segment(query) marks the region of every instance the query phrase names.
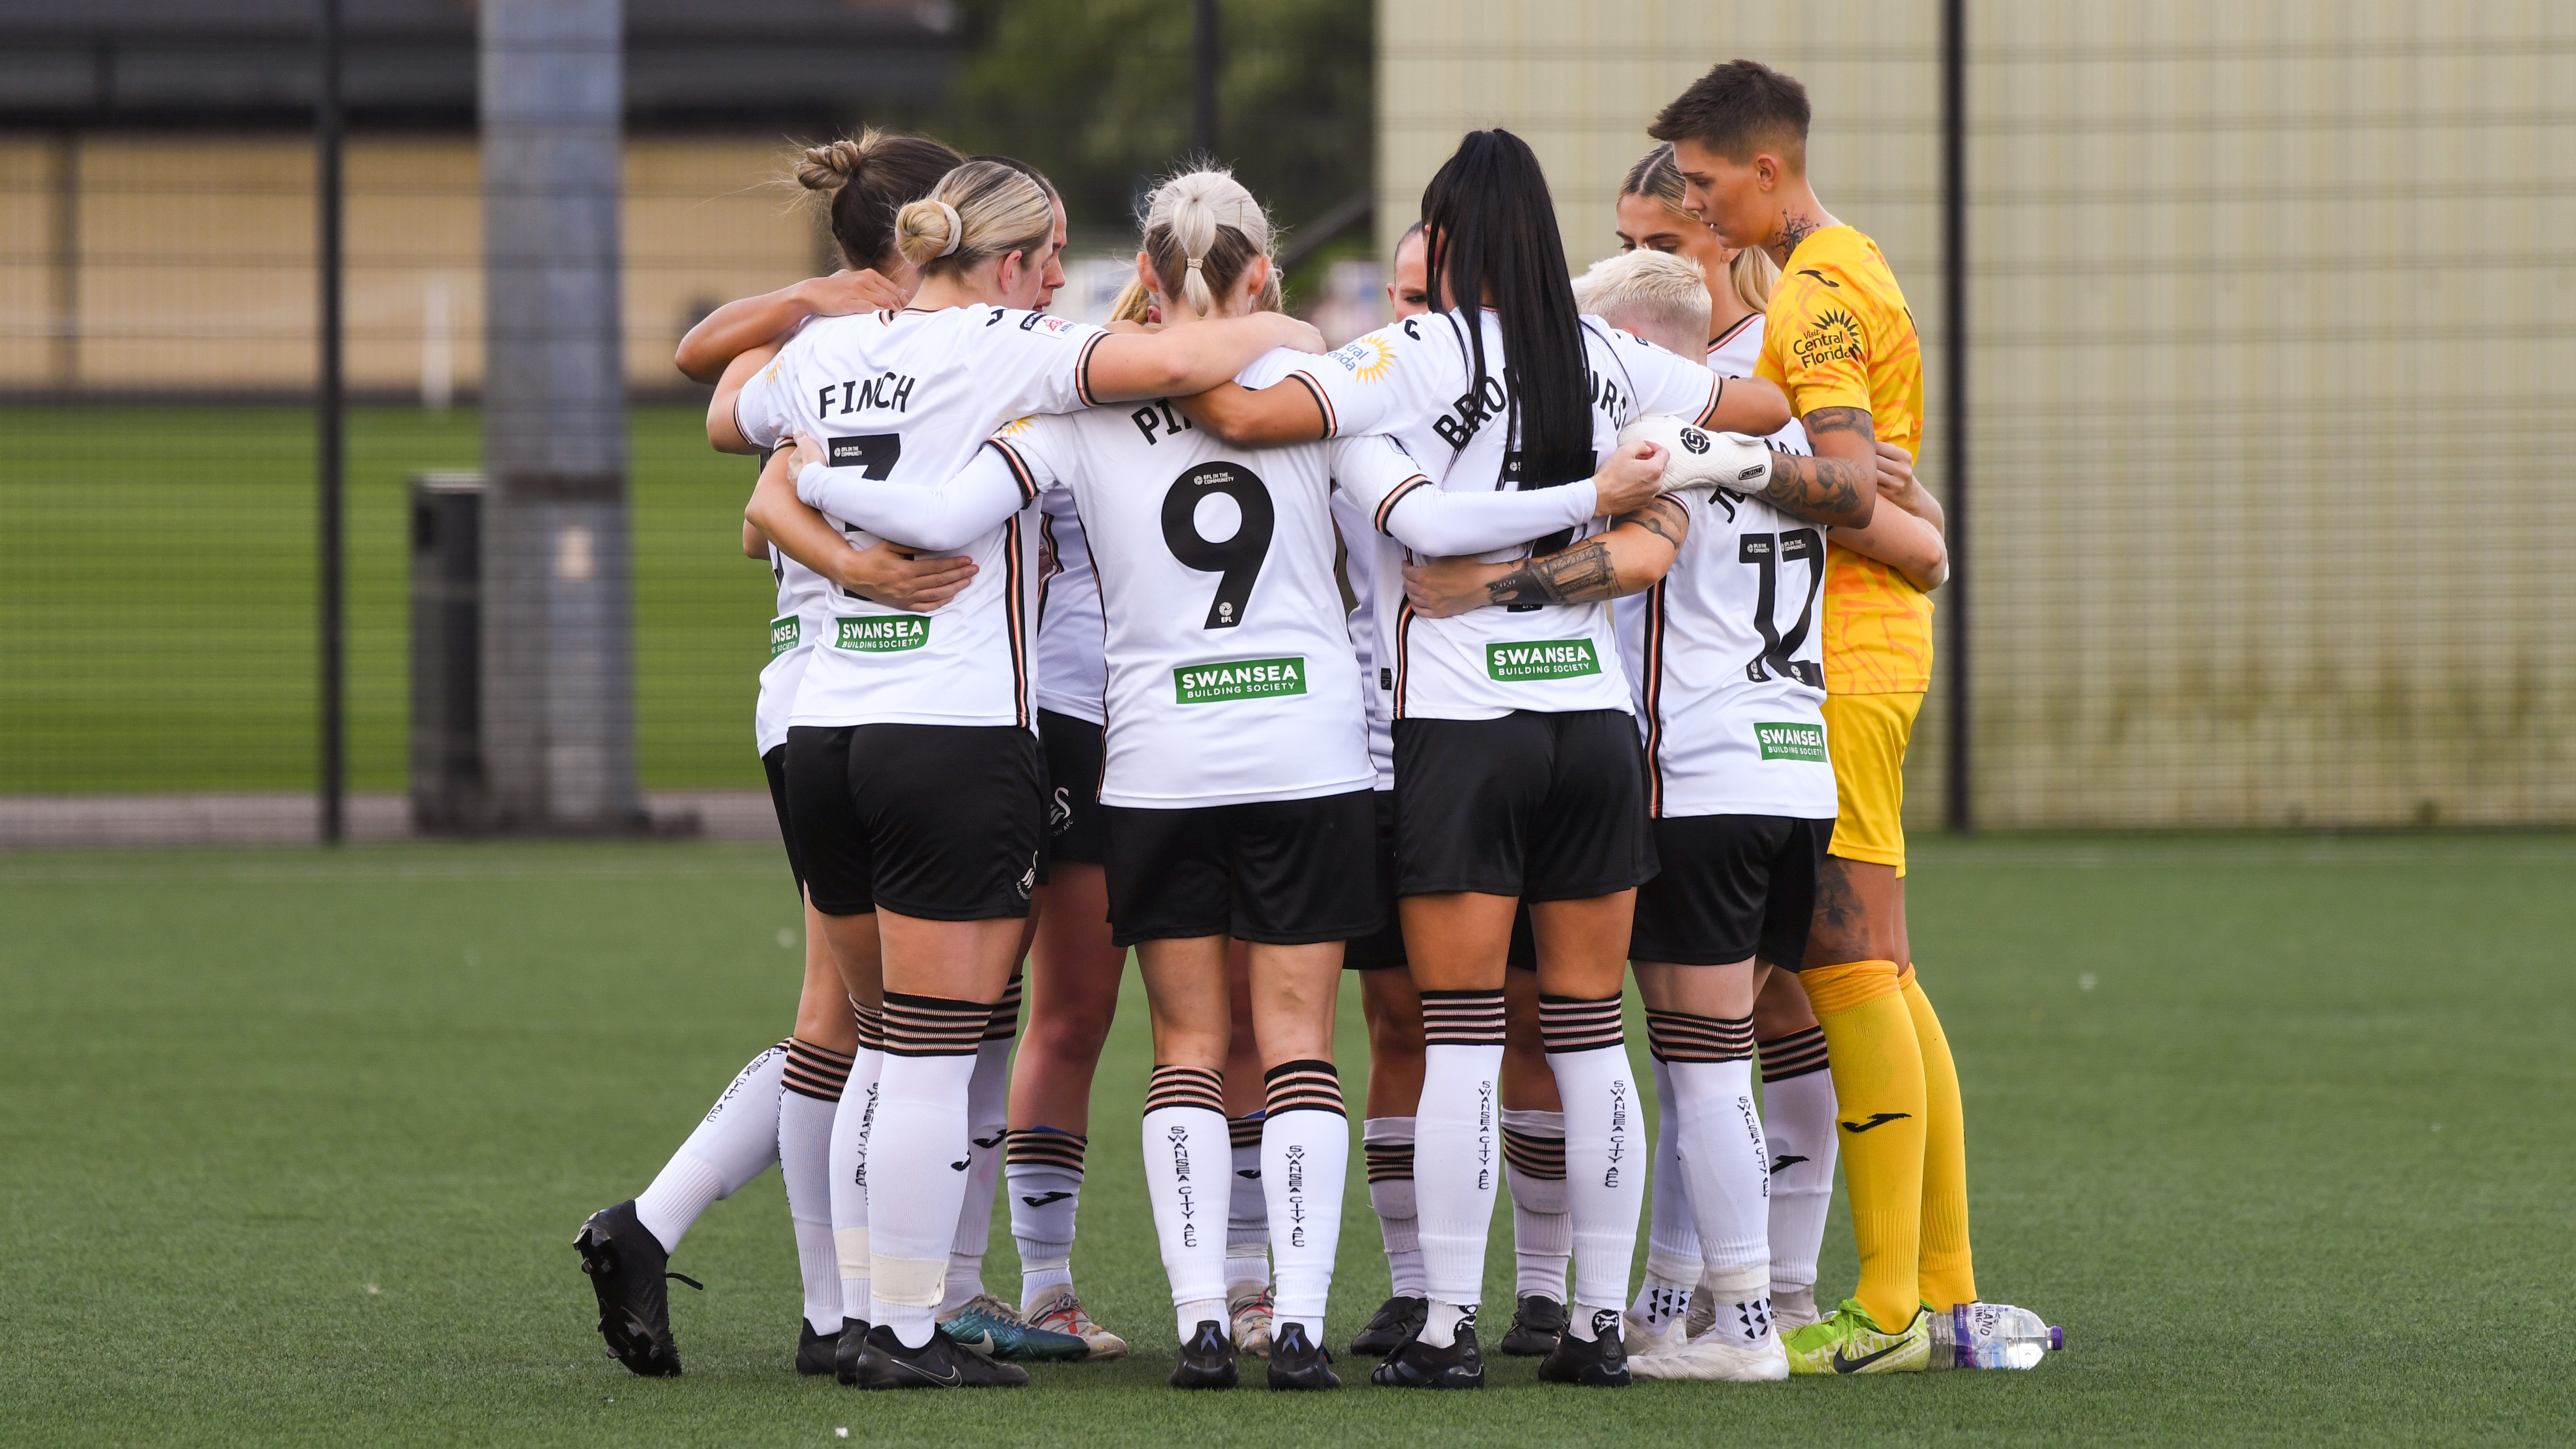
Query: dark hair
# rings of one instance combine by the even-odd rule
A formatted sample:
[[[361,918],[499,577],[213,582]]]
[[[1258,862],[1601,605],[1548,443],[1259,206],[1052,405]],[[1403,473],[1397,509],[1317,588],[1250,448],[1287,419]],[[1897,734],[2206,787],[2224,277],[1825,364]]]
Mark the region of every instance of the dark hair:
[[[1688,138],[1734,161],[1747,161],[1764,142],[1779,145],[1784,160],[1802,170],[1811,114],[1808,95],[1800,81],[1756,61],[1739,58],[1714,67],[1661,110],[1647,134],[1666,143]]]
[[[952,148],[926,137],[882,133],[869,128],[857,136],[806,149],[800,157],[793,175],[801,187],[828,195],[830,231],[849,268],[884,267],[894,256],[894,216],[902,205],[927,195],[962,159]]]
[[[1516,435],[1521,464],[1518,487],[1541,487],[1586,477],[1594,470],[1587,357],[1551,196],[1537,158],[1525,142],[1505,130],[1470,131],[1423,192],[1422,221],[1426,236],[1426,277],[1435,291],[1444,278],[1455,307],[1467,313],[1471,361],[1470,398],[1488,397],[1489,371],[1476,309],[1490,294],[1502,335],[1506,439]]]

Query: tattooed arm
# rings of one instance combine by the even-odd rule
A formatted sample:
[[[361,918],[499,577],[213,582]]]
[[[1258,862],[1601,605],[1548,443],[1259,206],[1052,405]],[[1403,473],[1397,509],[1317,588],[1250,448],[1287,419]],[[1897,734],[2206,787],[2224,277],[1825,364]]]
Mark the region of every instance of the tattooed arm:
[[[1866,410],[1849,407],[1824,407],[1805,415],[1803,422],[1815,455],[1774,454],[1769,483],[1760,494],[1766,501],[1797,516],[1833,527],[1862,528],[1869,523],[1877,497],[1879,464],[1871,416]]]
[[[1637,512],[1621,516],[1609,531],[1552,553],[1517,564],[1481,564],[1471,559],[1440,559],[1405,566],[1407,602],[1419,616],[1448,617],[1478,608],[1524,604],[1595,602],[1641,592],[1664,578],[1688,532],[1688,512],[1679,498],[1666,494]]]

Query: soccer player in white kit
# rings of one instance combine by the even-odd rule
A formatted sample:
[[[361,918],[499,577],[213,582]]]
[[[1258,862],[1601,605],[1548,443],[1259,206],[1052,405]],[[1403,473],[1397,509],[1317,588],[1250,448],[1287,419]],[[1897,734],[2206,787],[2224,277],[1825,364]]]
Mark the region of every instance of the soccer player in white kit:
[[[799,471],[800,497],[887,536],[935,549],[989,526],[1049,487],[1069,487],[1090,539],[1107,628],[1107,730],[1101,795],[1111,828],[1110,909],[1120,942],[1136,945],[1155,1011],[1158,1061],[1145,1124],[1148,1172],[1176,1309],[1178,1387],[1224,1387],[1238,1376],[1223,1318],[1223,1249],[1211,1212],[1226,1155],[1219,1077],[1230,1029],[1224,966],[1228,936],[1252,942],[1253,1019],[1269,1089],[1260,1166],[1278,1275],[1277,1328],[1268,1375],[1274,1389],[1336,1386],[1320,1337],[1348,1133],[1329,1044],[1342,941],[1369,933],[1383,915],[1367,845],[1375,830],[1365,728],[1333,570],[1328,488],[1337,480],[1381,529],[1438,553],[1487,548],[1582,523],[1603,503],[1624,508],[1654,495],[1651,449],[1627,449],[1602,479],[1535,493],[1442,494],[1386,439],[1268,449],[1230,448],[1191,425],[1167,402],[1020,422],[954,481],[933,490],[883,488],[810,464]],[[1266,219],[1243,188],[1218,171],[1170,180],[1154,196],[1140,268],[1168,320],[1240,315],[1260,303],[1269,280]],[[1297,363],[1293,353],[1264,359],[1248,376],[1266,382]]]
[[[1422,1326],[1371,1375],[1379,1384],[1474,1388],[1484,1379],[1475,1329],[1499,1147],[1494,1098],[1502,1049],[1504,964],[1517,902],[1531,901],[1548,1060],[1563,1099],[1577,1312],[1539,1373],[1552,1381],[1614,1386],[1628,1382],[1619,1330],[1643,1184],[1637,1089],[1628,1067],[1618,1007],[1633,889],[1654,873],[1637,734],[1606,606],[1533,599],[1531,608],[1428,620],[1390,596],[1401,557],[1381,546],[1379,660],[1394,726],[1401,904],[1410,968],[1424,999],[1427,1073],[1416,1121],[1415,1195],[1430,1298]],[[1784,398],[1761,383],[1723,383],[1695,358],[1680,358],[1575,314],[1545,180],[1525,143],[1500,131],[1471,133],[1424,193],[1429,277],[1451,310],[1386,328],[1292,374],[1303,389],[1221,390],[1201,404],[1228,436],[1253,440],[1384,430],[1447,492],[1546,488],[1581,473],[1613,448],[1615,430],[1641,414],[1668,414],[1733,431],[1770,432],[1788,419]]]
[[[769,660],[761,674],[754,730],[806,921],[805,970],[795,1033],[748,1064],[641,1196],[594,1215],[576,1239],[601,1309],[600,1328],[611,1354],[640,1376],[680,1372],[662,1284],[669,1256],[698,1215],[776,1161],[782,1166],[806,1298],[794,1363],[799,1374],[831,1373],[841,1324],[841,1288],[833,1251],[826,1152],[832,1118],[857,1040],[857,1024],[812,906],[802,901],[804,878],[787,818],[783,770],[786,721],[822,615],[828,581],[746,526],[744,552],[769,564],[777,587]],[[962,158],[936,140],[871,132],[807,149],[795,170],[800,185],[826,199],[831,232],[849,266],[896,270],[891,221],[896,207],[925,193]],[[934,572],[884,549],[860,552],[832,537],[816,522],[845,586],[866,589]],[[678,362],[693,377],[712,364],[718,379],[728,361],[684,342]],[[901,588],[880,601],[900,604],[913,593]]]
[[[1766,1143],[1752,1100],[1753,1003],[1759,977],[1772,963],[1801,960],[1836,802],[1824,734],[1820,623],[1823,529],[1841,510],[1790,511],[1763,497],[1720,489],[1664,499],[1683,514],[1672,529],[1612,541],[1604,585],[1565,590],[1577,597],[1618,594],[1621,637],[1645,742],[1660,873],[1640,891],[1631,949],[1646,1007],[1671,1150],[1659,1151],[1657,1201],[1695,1219],[1691,1265],[1656,1290],[1680,1295],[1643,1323],[1631,1369],[1640,1376],[1755,1381],[1785,1379],[1789,1367],[1770,1317]],[[1577,285],[1588,306],[1650,339],[1685,348],[1707,334],[1708,300],[1699,272],[1681,259],[1635,252],[1598,265]],[[1448,565],[1410,579],[1412,603],[1428,611],[1509,605],[1531,581],[1496,568]],[[1685,1343],[1677,1329],[1695,1279],[1713,1303],[1713,1325]]]
[[[1045,829],[1028,644],[1036,581],[1034,523],[1015,514],[965,549],[980,571],[945,609],[922,616],[842,597],[803,681],[789,727],[788,796],[812,896],[861,1005],[883,994],[885,1052],[859,1052],[839,1116],[862,1118],[861,1158],[842,1170],[865,1173],[865,1222],[835,1229],[846,1276],[857,1232],[867,1245],[870,1314],[845,1378],[873,1388],[1024,1384],[1025,1372],[968,1352],[935,1330],[971,1154],[966,1097],[979,1046],[1016,962]],[[1319,342],[1302,322],[1255,317],[1150,337],[1113,335],[1025,309],[1059,279],[1057,208],[1040,182],[1013,166],[981,160],[961,166],[896,216],[897,245],[924,276],[910,308],[810,322],[736,398],[736,420],[745,441],[773,447],[797,431],[823,438],[830,471],[879,480],[951,476],[997,424],[1011,417],[1212,385],[1274,345]],[[872,1095],[859,1088],[871,1065],[881,1072]]]

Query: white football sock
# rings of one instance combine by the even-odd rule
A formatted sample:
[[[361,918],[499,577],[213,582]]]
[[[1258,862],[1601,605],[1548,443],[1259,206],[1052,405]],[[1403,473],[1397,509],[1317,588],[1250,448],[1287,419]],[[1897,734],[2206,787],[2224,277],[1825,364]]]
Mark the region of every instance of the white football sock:
[[[839,1102],[852,1064],[852,1057],[792,1038],[779,1117],[779,1160],[798,1248],[807,1322],[819,1333],[834,1334],[843,1322],[843,1294],[832,1230],[830,1144]]]
[[[778,1102],[787,1054],[783,1043],[765,1050],[745,1065],[650,1185],[635,1201],[638,1220],[668,1252],[676,1250],[686,1232],[711,1203],[729,1196],[778,1161]]]
[[[1259,1112],[1228,1119],[1231,1171],[1225,1272],[1229,1300],[1244,1291],[1257,1291],[1270,1286],[1270,1236],[1267,1200],[1262,1180],[1264,1113]]]
[[[1629,1317],[1653,1331],[1661,1332],[1670,1322],[1687,1318],[1691,1294],[1701,1272],[1698,1240],[1677,1155],[1678,1125],[1668,1064],[1657,1058],[1652,1065],[1659,1110],[1646,1265],[1639,1289],[1628,1310]]]
[[[1462,1328],[1472,1331],[1476,1325],[1478,1306],[1451,1303],[1435,1296],[1428,1299],[1425,1324],[1419,1335],[1421,1342],[1430,1347],[1446,1348],[1454,1345],[1456,1332]]]
[[[883,1016],[877,1008],[858,1006],[859,1041],[833,1122],[829,1147],[830,1199],[836,1261],[841,1279],[842,1310],[845,1322],[866,1322],[871,1308],[869,1288],[870,1244],[867,1204],[867,1160],[869,1141],[878,1112],[881,1076],[885,1061]]]
[[[1022,1270],[1021,1303],[1024,1310],[1072,1286],[1069,1260],[1074,1240],[1087,1144],[1086,1137],[1043,1127],[1013,1130],[1008,1134],[1006,1176],[1013,1235],[1018,1246]]]
[[[1231,1154],[1223,1108],[1222,1073],[1211,1069],[1156,1066],[1150,1087],[1142,1134],[1146,1182],[1177,1320],[1178,1340],[1186,1343],[1201,1320],[1225,1324],[1225,1240],[1221,1204],[1230,1201]]]
[[[904,1347],[927,1345],[945,1289],[948,1261],[971,1162],[968,1134],[968,1093],[990,1008],[987,1004],[888,991],[885,995],[886,1060],[879,1086],[879,1113],[867,1148],[871,1323],[891,1328]]]
[[[1384,1250],[1389,1265],[1392,1295],[1408,1297],[1426,1297],[1421,1252],[1418,1236],[1413,1171],[1414,1117],[1367,1118],[1362,1131],[1371,1205],[1380,1222]]]
[[[1736,1332],[1738,1341],[1757,1339],[1769,1329],[1768,1154],[1752,1091],[1751,1018],[1717,1018],[1677,1012],[1656,1012],[1652,1022],[1658,1052],[1668,1063],[1681,1131],[1680,1156],[1701,1244],[1704,1282],[1710,1285],[1717,1332]]]
[[[1511,1194],[1516,1297],[1542,1296],[1560,1303],[1566,1302],[1573,1234],[1564,1167],[1563,1113],[1506,1107],[1500,1114],[1504,1129],[1505,1178]]]
[[[1012,1036],[993,1034],[1001,1020],[996,1007],[996,1027],[990,1027],[980,1045],[968,1092],[969,1150],[970,1164],[951,1251],[945,1293],[938,1313],[942,1319],[962,1309],[967,1302],[986,1291],[982,1279],[983,1260],[988,1250],[995,1195],[1003,1173]],[[1005,997],[1016,1022],[1017,990]]]
[[[1563,1106],[1567,1195],[1573,1226],[1573,1317],[1587,1310],[1624,1310],[1628,1300],[1628,1276],[1645,1197],[1648,1148],[1640,1097],[1624,1042],[1620,998],[1580,999],[1541,994],[1541,1033]]]
[[[1838,1147],[1835,1123],[1837,1105],[1820,1027],[1761,1043],[1763,1125],[1771,1156],[1769,1235],[1772,1257],[1770,1281],[1781,1289],[1813,1287],[1832,1194]]]
[[[1274,1335],[1290,1322],[1304,1325],[1311,1345],[1324,1345],[1324,1319],[1333,1275],[1349,1156],[1348,1122],[1334,1065],[1321,1059],[1286,1062],[1265,1071],[1266,1099],[1261,1153],[1262,1177],[1268,1209],[1269,1240],[1275,1263]]]
[[[1498,1089],[1503,1050],[1503,992],[1498,989],[1477,991],[1426,991],[1422,993],[1426,1041],[1426,1081],[1416,1115],[1415,1190],[1419,1241],[1424,1259],[1426,1297],[1455,1308],[1473,1308],[1481,1299],[1486,1242],[1501,1156]],[[1450,1329],[1445,1322],[1426,1330],[1426,1342],[1445,1347]]]

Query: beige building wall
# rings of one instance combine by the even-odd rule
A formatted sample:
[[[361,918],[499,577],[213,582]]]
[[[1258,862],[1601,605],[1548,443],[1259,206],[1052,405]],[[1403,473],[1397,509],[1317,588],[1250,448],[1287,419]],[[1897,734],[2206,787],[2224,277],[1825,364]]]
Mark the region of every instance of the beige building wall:
[[[2576,234],[2576,9],[2529,0],[2424,5],[2388,0],[2199,0],[2162,4],[1971,0],[1969,69],[1974,767],[1978,819],[1994,826],[2212,826],[2566,823],[2576,819],[2576,430],[2576,280],[2563,238]],[[1943,490],[1936,3],[1470,5],[1391,0],[1381,8],[1381,232],[1390,242],[1462,128],[1503,123],[1527,135],[1549,167],[1574,264],[1607,248],[1609,198],[1655,107],[1708,64],[1741,53],[1807,81],[1818,113],[1810,167],[1825,203],[1885,246],[1924,333],[1933,424],[1922,471]],[[1938,819],[1943,690],[1936,685],[1909,769],[1910,818]]]
[[[66,144],[44,136],[0,141],[0,390],[298,389],[310,387],[315,363],[313,155],[306,139],[98,135]],[[377,391],[474,388],[481,373],[482,253],[478,150],[472,138],[353,140],[346,153],[348,378],[352,386]],[[707,306],[808,275],[822,251],[817,221],[768,180],[784,171],[786,147],[761,140],[632,140],[626,154],[624,318],[629,383],[644,388],[679,384],[670,356],[678,337]]]

